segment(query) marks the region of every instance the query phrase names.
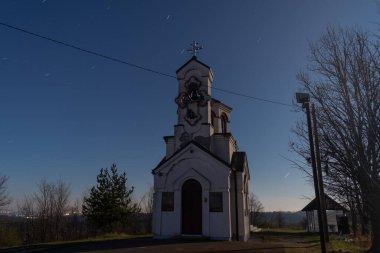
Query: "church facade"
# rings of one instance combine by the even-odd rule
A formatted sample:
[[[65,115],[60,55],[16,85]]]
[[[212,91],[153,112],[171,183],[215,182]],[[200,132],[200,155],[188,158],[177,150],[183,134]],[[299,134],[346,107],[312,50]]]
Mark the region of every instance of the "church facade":
[[[213,74],[210,67],[200,61],[194,56],[175,72],[179,83],[179,92],[176,98],[178,121],[174,128],[174,135],[164,137],[166,145],[166,155],[158,165],[152,171],[154,178],[154,196],[152,229],[154,238],[160,239],[187,236],[196,236],[220,240],[248,240],[249,234],[248,186],[250,177],[246,153],[238,150],[237,142],[230,132],[230,115],[232,108],[215,99],[211,98],[211,88],[213,80]]]

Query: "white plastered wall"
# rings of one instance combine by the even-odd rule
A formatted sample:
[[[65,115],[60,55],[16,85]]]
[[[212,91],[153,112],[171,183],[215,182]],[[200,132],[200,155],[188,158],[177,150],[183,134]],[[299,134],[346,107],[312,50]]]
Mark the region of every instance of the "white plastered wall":
[[[217,160],[191,143],[190,145],[157,170],[155,174],[155,185],[153,223],[153,233],[155,238],[168,238],[181,235],[181,191],[183,183],[189,179],[195,179],[202,185],[202,235],[216,239],[230,240],[231,236],[231,225],[229,185],[229,177],[230,171],[228,166]],[[209,212],[209,192],[223,192],[223,212]],[[161,200],[162,192],[170,191],[174,192],[174,212],[161,212]]]

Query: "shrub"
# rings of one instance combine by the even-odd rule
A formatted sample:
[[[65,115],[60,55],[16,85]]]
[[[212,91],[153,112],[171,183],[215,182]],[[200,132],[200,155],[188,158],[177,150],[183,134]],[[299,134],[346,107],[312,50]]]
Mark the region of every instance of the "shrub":
[[[22,243],[22,241],[17,233],[15,229],[0,224],[0,247],[5,247],[20,246]]]

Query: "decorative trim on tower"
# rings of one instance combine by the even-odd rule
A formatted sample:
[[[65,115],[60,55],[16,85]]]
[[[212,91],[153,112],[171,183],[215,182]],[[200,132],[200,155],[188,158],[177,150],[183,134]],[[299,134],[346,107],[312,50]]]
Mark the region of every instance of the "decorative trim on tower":
[[[186,92],[181,92],[175,100],[178,106],[182,109],[187,109],[186,114],[184,118],[190,125],[194,126],[202,117],[199,112],[199,108],[202,107],[207,106],[209,100],[210,102],[210,97],[205,90],[200,90],[201,85],[201,81],[196,78],[197,77],[192,76],[184,85]]]

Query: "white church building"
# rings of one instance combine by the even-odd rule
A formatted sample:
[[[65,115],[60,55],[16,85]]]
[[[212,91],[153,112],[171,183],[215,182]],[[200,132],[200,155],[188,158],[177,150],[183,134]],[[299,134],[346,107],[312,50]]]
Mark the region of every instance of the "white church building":
[[[230,115],[232,108],[215,99],[211,98],[211,88],[213,81],[213,74],[210,67],[203,63],[194,56],[175,72],[179,83],[179,90],[176,98],[178,121],[174,128],[174,135],[164,137],[166,145],[166,154],[162,160],[152,171],[154,177],[153,236],[157,239],[192,236],[208,238],[218,240],[237,240],[246,241],[249,237],[249,231],[248,188],[250,177],[246,153],[238,150],[237,143],[230,131]]]

